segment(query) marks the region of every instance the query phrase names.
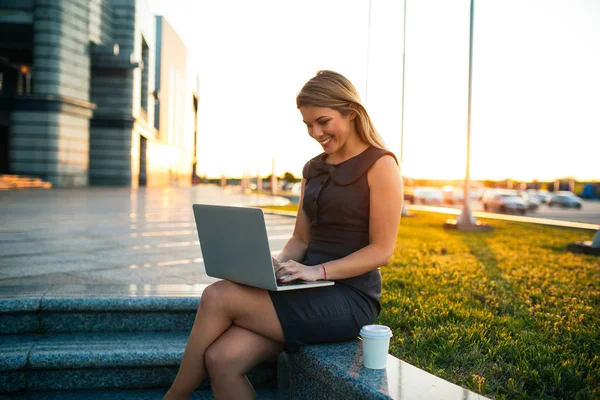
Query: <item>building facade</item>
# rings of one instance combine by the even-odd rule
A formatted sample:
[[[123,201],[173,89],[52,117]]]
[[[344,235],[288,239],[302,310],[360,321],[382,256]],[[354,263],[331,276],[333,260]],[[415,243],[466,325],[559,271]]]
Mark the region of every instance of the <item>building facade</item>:
[[[151,164],[150,176],[157,181],[185,182],[189,181],[189,177],[194,175],[197,121],[198,113],[198,77],[188,52],[184,43],[164,17],[156,16],[156,64],[155,85],[157,96],[157,100],[155,104],[155,122],[158,132],[157,140],[150,143],[147,152],[152,158],[160,153],[162,162]]]
[[[177,183],[184,184],[190,182],[193,158],[175,157],[170,154],[193,154],[193,148],[188,148],[190,142],[194,143],[195,123],[182,130],[183,139],[171,141],[163,139],[169,135],[160,132],[155,121],[156,104],[160,96],[156,86],[162,83],[157,75],[157,21],[144,0],[4,0],[0,5],[0,172],[40,177],[59,187],[75,187],[91,185],[132,186]],[[188,104],[179,104],[186,120],[196,118],[197,93],[185,74],[183,86],[190,88]],[[187,168],[175,166],[179,160],[188,164]],[[177,54],[187,52],[184,47],[177,47]]]

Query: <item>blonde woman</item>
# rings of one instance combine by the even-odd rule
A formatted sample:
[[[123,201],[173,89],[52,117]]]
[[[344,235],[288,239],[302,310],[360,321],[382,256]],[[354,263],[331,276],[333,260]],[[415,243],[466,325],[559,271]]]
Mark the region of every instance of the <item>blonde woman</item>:
[[[362,326],[373,323],[380,312],[381,276],[378,268],[388,263],[393,253],[402,209],[403,189],[396,158],[385,147],[362,104],[355,88],[345,77],[333,71],[321,71],[307,82],[297,96],[297,105],[310,137],[320,143],[324,152],[304,165],[300,205],[293,234],[275,261],[277,278],[284,282],[300,279],[305,281],[334,280],[336,285],[319,288],[274,292],[225,281],[215,282],[204,291],[177,377],[164,399],[187,399],[209,373],[215,399],[253,399],[255,393],[245,374],[258,364],[273,358],[282,351],[295,352],[304,344],[341,341],[356,338]]]

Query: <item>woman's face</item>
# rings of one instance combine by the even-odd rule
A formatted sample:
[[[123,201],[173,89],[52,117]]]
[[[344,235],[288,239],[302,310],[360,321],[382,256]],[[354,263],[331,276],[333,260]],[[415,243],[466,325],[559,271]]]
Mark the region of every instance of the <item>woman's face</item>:
[[[330,108],[314,107],[299,107],[303,120],[307,127],[309,135],[317,141],[322,146],[324,151],[328,154],[334,153],[344,145],[350,136],[357,134],[352,121],[355,117],[354,113],[344,116],[339,112]]]

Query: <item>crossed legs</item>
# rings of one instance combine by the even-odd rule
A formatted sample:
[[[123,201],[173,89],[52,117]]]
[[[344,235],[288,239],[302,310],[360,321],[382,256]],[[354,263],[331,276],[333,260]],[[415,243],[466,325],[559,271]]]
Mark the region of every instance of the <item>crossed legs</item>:
[[[204,292],[187,344],[176,379],[163,400],[187,399],[210,371],[213,393],[217,399],[236,399],[255,398],[255,392],[244,375],[255,365],[276,355],[283,350],[283,332],[279,320],[266,290],[241,285],[227,281],[219,281],[209,286]]]

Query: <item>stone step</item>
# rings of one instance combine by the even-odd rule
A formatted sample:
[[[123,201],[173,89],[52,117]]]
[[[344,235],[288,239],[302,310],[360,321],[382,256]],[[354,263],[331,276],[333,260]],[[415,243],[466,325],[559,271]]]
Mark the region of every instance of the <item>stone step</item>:
[[[152,390],[129,390],[107,391],[87,391],[39,392],[17,393],[5,395],[0,394],[0,400],[161,400],[167,389],[154,389]],[[258,400],[273,400],[277,399],[277,390],[273,388],[271,389],[260,389],[256,390]],[[194,392],[189,400],[214,400],[214,397],[209,389],[205,389]]]
[[[42,287],[31,287],[3,286],[0,296],[0,335],[31,333],[117,332],[183,331],[187,332],[191,329],[200,301],[201,294],[206,285],[167,285],[159,290],[138,290],[136,285],[104,286],[67,285],[54,288]]]
[[[175,377],[188,337],[188,332],[139,332],[129,333],[112,332],[108,333],[78,333],[35,335],[8,335],[0,336],[0,392],[80,390],[160,388],[168,387]],[[256,388],[271,388],[276,386],[277,365],[276,360],[258,365],[247,376]],[[208,380],[204,381],[201,388],[208,388]]]

